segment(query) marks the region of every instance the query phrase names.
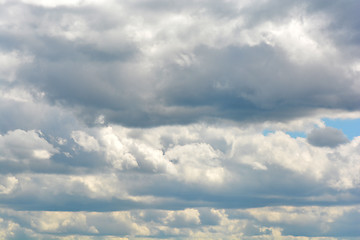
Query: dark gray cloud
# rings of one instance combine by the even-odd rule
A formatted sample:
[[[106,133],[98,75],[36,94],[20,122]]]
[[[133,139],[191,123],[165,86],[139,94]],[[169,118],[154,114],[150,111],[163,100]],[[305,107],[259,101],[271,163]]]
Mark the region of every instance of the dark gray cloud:
[[[311,144],[315,146],[322,147],[335,147],[342,144],[349,142],[349,140],[344,133],[340,130],[335,128],[329,127],[324,127],[326,128],[321,128],[315,129],[310,132],[307,137],[307,141]]]

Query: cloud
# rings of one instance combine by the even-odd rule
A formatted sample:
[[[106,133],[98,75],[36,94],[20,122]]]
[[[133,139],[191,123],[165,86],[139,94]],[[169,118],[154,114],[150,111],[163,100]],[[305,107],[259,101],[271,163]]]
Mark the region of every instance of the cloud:
[[[239,237],[246,239],[273,239],[274,235],[281,239],[337,239],[329,237],[331,227],[341,227],[346,216],[353,212],[352,220],[358,218],[357,208],[351,207],[329,207],[324,209],[316,207],[267,207],[262,209],[234,210],[220,211],[213,209],[206,209],[206,211],[215,213],[222,221],[209,225],[198,220],[207,217],[202,212],[194,208],[176,211],[153,211],[143,210],[106,213],[84,212],[36,212],[28,211],[21,214],[14,211],[1,209],[2,216],[12,219],[1,222],[1,229],[12,226],[12,232],[23,232],[24,239],[33,239],[29,237],[40,239],[45,239],[48,234],[53,234],[53,239],[68,239],[62,235],[67,234],[70,238],[75,235],[85,234],[92,239],[101,239],[106,236],[115,235],[124,237],[135,236],[140,237],[146,235],[159,236],[163,238],[170,238],[176,236],[186,239],[196,237],[202,239],[210,238],[215,236],[220,238]],[[150,214],[162,220],[159,221],[144,221],[144,217]],[[358,231],[353,228],[350,232],[340,228],[338,233],[356,235]],[[305,236],[316,234],[323,237],[307,237]],[[289,230],[284,230],[285,226]]]
[[[16,188],[18,181],[16,177],[12,176],[0,176],[1,177],[0,194],[8,194],[12,193],[15,188]]]
[[[216,3],[210,1],[203,5],[203,9],[195,2],[190,1],[185,4],[178,4],[176,8],[158,1],[146,3],[141,1],[116,3],[106,1],[97,5],[87,2],[76,5],[73,12],[71,7],[42,8],[19,3],[8,4],[14,14],[25,15],[27,20],[20,18],[14,23],[9,23],[3,32],[13,44],[7,47],[11,52],[23,44],[33,57],[33,62],[19,70],[20,84],[33,87],[44,93],[48,100],[68,107],[77,106],[74,110],[90,125],[102,114],[106,121],[131,126],[156,126],[164,124],[184,124],[212,118],[221,118],[243,121],[271,119],[282,120],[310,114],[313,110],[334,108],[357,110],[358,89],[355,80],[358,72],[349,67],[357,64],[356,58],[342,54],[344,46],[331,39],[335,33],[331,27],[337,16],[311,3],[298,6],[297,2],[282,6],[276,18],[273,6],[278,6],[277,1],[255,5],[250,3],[235,7],[233,2]],[[269,15],[264,14],[261,21],[254,21],[251,14],[258,11],[263,12],[266,5],[274,12]],[[27,30],[25,36],[19,40],[18,25]],[[154,11],[160,4],[163,10]],[[4,12],[4,17],[10,17],[8,12]]]
[[[0,0],[0,239],[72,239],[91,240],[159,238],[168,239],[301,239],[332,240],[358,237],[359,202],[360,138],[356,135],[349,140],[339,129],[327,127],[326,118],[360,119],[359,49],[359,20],[356,1],[257,1],[184,1],[142,0],[126,1],[98,0],[66,1]]]
[[[16,162],[20,160],[24,161],[29,160],[45,160],[50,158],[57,150],[50,144],[46,140],[41,137],[42,133],[40,132],[36,132],[33,130],[27,132],[19,129],[17,130],[8,132],[6,135],[2,136],[0,134],[0,147],[5,150],[1,155],[0,158],[3,161],[14,161]]]
[[[75,142],[79,145],[84,148],[85,151],[98,151],[99,149],[99,145],[97,141],[94,137],[90,136],[84,132],[78,131],[73,131],[71,135],[71,136]]]
[[[324,128],[320,128],[312,130],[307,137],[308,142],[313,145],[315,146],[322,147],[335,147],[341,144],[343,144],[349,142],[348,138],[345,135],[341,130],[334,128],[330,127],[326,127]]]
[[[235,208],[285,204],[320,205],[345,204],[356,203],[356,193],[351,192],[359,187],[360,181],[356,173],[359,169],[357,162],[359,137],[337,148],[318,148],[311,145],[303,138],[293,138],[283,132],[279,131],[263,136],[261,132],[235,127],[223,127],[197,124],[186,126],[172,126],[147,129],[134,129],[117,126],[88,129],[76,134],[83,136],[82,141],[74,142],[72,146],[75,150],[67,149],[60,145],[58,150],[53,150],[50,144],[39,138],[51,151],[62,151],[62,155],[58,153],[47,159],[36,157],[23,159],[21,154],[13,155],[13,161],[17,161],[26,166],[13,171],[8,167],[10,175],[4,176],[3,193],[11,192],[20,185],[15,194],[10,194],[3,202],[6,206],[26,210],[42,209],[75,210],[89,210],[104,211],[104,209],[115,210],[121,203],[125,209],[146,208],[153,206],[163,209],[177,209],[185,207],[202,206],[225,208],[231,206]],[[348,195],[337,194],[337,190],[348,191]],[[66,157],[65,151],[71,151],[71,157]],[[35,164],[42,164],[41,174],[37,173],[40,167]],[[60,172],[54,172],[55,167],[64,169]],[[29,200],[26,204],[20,201],[25,197]],[[28,168],[35,173],[26,173]]]

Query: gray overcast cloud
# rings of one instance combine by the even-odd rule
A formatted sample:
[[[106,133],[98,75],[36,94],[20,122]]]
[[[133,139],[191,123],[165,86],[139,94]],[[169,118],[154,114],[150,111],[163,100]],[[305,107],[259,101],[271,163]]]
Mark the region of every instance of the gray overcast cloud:
[[[148,0],[119,1],[113,0],[0,0],[0,239],[108,240],[113,239],[305,239],[360,239],[360,232],[356,223],[360,221],[360,136],[351,140],[339,129],[328,127],[322,119],[360,119],[360,22],[358,1],[280,1],[190,0],[180,1]],[[307,138],[293,136],[296,132],[305,134]]]
[[[341,144],[343,144],[348,142],[348,140],[344,133],[341,131],[337,129],[331,127],[327,127],[325,128],[321,128],[312,130],[308,136],[307,138],[309,143],[315,146],[324,147],[328,146],[329,147],[335,147]]]

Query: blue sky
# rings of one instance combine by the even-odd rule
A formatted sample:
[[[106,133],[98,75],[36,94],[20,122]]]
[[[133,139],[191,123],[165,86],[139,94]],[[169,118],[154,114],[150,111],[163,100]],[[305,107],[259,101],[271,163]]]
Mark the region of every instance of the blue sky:
[[[325,126],[335,128],[340,130],[351,140],[355,137],[360,136],[360,119],[339,119],[323,118],[322,121],[324,121]],[[298,131],[288,131],[287,134],[294,138],[299,137],[306,138],[306,132]],[[274,132],[273,130],[264,130],[262,134],[267,135]]]
[[[195,1],[133,0],[129,1],[105,0],[0,0],[0,238],[7,240],[103,240],[126,239],[231,239],[322,240],[359,239],[360,200],[360,127],[360,54],[359,50],[360,22],[358,1],[282,1],[278,0],[260,1],[213,0]]]
[[[349,139],[353,139],[355,137],[360,136],[360,119],[330,119],[327,118],[323,119],[326,125],[326,126],[333,127],[339,129],[341,129],[344,133]]]

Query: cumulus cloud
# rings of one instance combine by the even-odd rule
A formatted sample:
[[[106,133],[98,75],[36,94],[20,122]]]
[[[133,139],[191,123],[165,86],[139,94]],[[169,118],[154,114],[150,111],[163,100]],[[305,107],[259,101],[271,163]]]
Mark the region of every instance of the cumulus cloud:
[[[18,181],[16,177],[12,176],[0,176],[1,181],[0,182],[1,183],[0,188],[0,194],[9,194],[16,188]]]
[[[98,151],[99,149],[99,145],[97,141],[94,137],[88,135],[87,133],[79,131],[73,131],[71,135],[71,136],[75,142],[79,145],[84,148],[85,151]]]
[[[349,143],[336,148],[318,148],[308,143],[305,138],[294,138],[280,131],[265,136],[256,131],[231,127],[222,127],[196,124],[188,126],[174,126],[145,129],[134,129],[114,126],[91,129],[92,138],[87,132],[76,133],[83,136],[84,143],[74,142],[73,148],[80,144],[97,141],[96,149],[92,148],[89,156],[89,149],[83,146],[72,153],[72,158],[62,157],[62,163],[55,159],[47,159],[47,164],[64,168],[61,174],[30,174],[25,172],[26,168],[16,170],[22,174],[4,177],[3,192],[11,192],[17,186],[21,186],[16,193],[2,203],[10,207],[24,209],[52,209],[84,210],[88,209],[101,211],[105,209],[115,210],[121,203],[126,208],[132,209],[138,207],[147,208],[151,206],[167,209],[206,205],[205,206],[225,208],[230,205],[234,208],[286,204],[328,204],[345,202],[350,203],[356,200],[356,193],[351,192],[359,187],[360,182],[358,176],[359,138],[355,138]],[[25,163],[34,164],[45,159],[34,156]],[[16,204],[23,196],[27,196],[28,204]],[[349,195],[335,194],[337,190],[349,191]],[[26,161],[21,159],[22,155],[13,155],[14,161]],[[84,163],[73,162],[84,157]],[[64,164],[71,166],[71,170],[63,167]],[[80,205],[79,199],[87,198]],[[83,174],[77,176],[78,171]],[[57,202],[60,197],[63,201]],[[174,197],[179,199],[173,202]],[[30,166],[33,171],[37,169]]]
[[[44,239],[41,234],[56,234],[53,239],[68,239],[62,234],[86,234],[91,239],[103,239],[104,235],[115,235],[124,237],[135,236],[152,235],[157,235],[163,238],[170,238],[176,235],[184,239],[198,238],[203,239],[216,237],[224,239],[231,238],[254,239],[258,238],[265,239],[302,239],[337,239],[328,236],[332,234],[331,227],[337,224],[342,224],[347,215],[355,210],[352,220],[360,217],[356,207],[328,207],[323,209],[318,207],[268,207],[257,209],[220,211],[213,209],[206,209],[208,211],[218,215],[221,221],[211,225],[201,222],[200,218],[206,218],[199,209],[190,208],[176,211],[155,211],[143,210],[106,213],[84,212],[37,212],[27,211],[20,214],[14,211],[1,209],[2,216],[11,217],[11,221],[0,221],[2,229],[12,226],[12,232],[23,232],[22,237]],[[320,233],[322,237],[309,238],[299,234]],[[338,232],[355,234],[359,231],[354,228]],[[153,215],[152,221],[144,221],[144,216]],[[304,227],[305,232],[297,232],[296,226]],[[155,220],[158,217],[160,221]]]
[[[17,130],[8,132],[6,135],[0,135],[0,148],[4,150],[0,156],[0,161],[14,161],[16,162],[22,160],[22,161],[39,159],[40,160],[44,159],[45,160],[50,158],[57,150],[43,138],[41,137],[42,133],[33,130],[29,131],[25,131],[18,129]]]

